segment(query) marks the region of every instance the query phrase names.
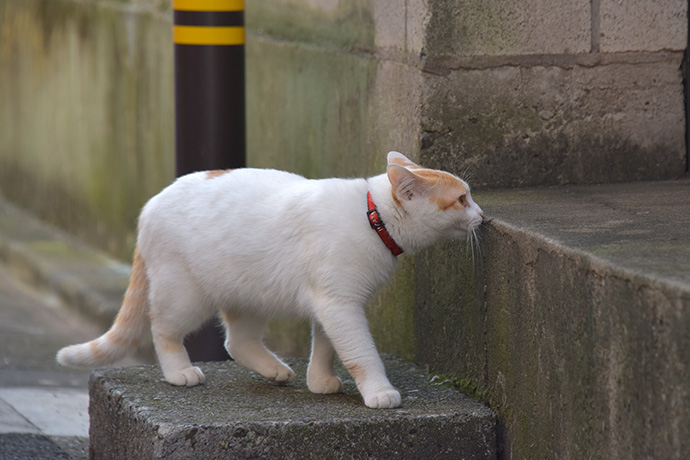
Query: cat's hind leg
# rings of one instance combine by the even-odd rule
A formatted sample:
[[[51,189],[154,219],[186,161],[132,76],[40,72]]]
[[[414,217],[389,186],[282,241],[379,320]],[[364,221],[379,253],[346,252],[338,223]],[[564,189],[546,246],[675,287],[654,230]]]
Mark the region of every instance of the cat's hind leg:
[[[328,394],[341,392],[343,387],[342,382],[333,372],[333,364],[335,356],[335,351],[330,341],[317,321],[312,322],[312,347],[310,361],[307,373],[307,383],[308,387],[313,393],[322,394]]]
[[[197,367],[192,365],[183,343],[187,334],[199,328],[212,314],[213,310],[209,309],[204,309],[198,296],[194,295],[194,289],[178,277],[175,283],[161,283],[159,277],[152,280],[150,293],[151,307],[150,313],[152,338],[156,352],[165,380],[175,386],[194,386],[202,383],[206,380],[203,372]]]
[[[226,349],[232,358],[244,366],[260,374],[274,384],[286,384],[294,381],[295,375],[291,368],[265,347],[262,340],[263,332],[266,320],[232,310],[221,310],[220,314],[227,331],[225,345]]]

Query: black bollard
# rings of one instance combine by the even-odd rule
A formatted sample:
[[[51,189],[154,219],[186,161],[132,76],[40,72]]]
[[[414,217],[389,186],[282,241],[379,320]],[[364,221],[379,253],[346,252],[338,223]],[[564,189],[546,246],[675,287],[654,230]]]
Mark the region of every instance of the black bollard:
[[[181,176],[195,171],[244,167],[246,163],[245,80],[245,57],[244,0],[173,0],[174,17],[173,38],[175,55],[176,176]],[[229,359],[223,345],[224,339],[222,329],[217,319],[208,323],[184,341],[192,361],[215,361]]]

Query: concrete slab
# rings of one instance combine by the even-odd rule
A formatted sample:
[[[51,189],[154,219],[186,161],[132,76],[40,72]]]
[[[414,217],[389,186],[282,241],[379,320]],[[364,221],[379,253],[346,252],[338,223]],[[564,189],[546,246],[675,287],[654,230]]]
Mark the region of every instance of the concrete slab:
[[[67,436],[88,437],[89,426],[88,409],[88,394],[85,390],[57,388],[0,388],[0,403],[4,403],[10,406],[34,427],[44,434],[50,436]],[[37,432],[32,430],[23,430],[20,432]],[[26,423],[18,427],[29,427]],[[15,432],[12,427],[10,432]]]
[[[681,285],[690,291],[690,179],[673,181],[525,189],[505,191],[477,192],[476,198],[488,216],[495,216],[502,221],[552,240],[566,247],[587,253],[613,265],[651,278]]]
[[[493,459],[496,455],[495,416],[489,409],[452,388],[431,384],[429,375],[414,365],[386,356],[386,367],[392,383],[400,390],[403,397],[403,407],[395,410],[372,410],[364,406],[351,379],[344,378],[345,393],[337,395],[314,395],[308,391],[304,380],[306,360],[289,360],[298,377],[294,384],[281,387],[274,386],[233,362],[201,363],[207,378],[205,385],[191,388],[173,387],[164,382],[157,365],[93,371],[90,383],[91,449],[95,457],[112,459],[151,458],[181,459],[186,458],[392,458],[399,459],[435,458]],[[337,371],[342,378],[348,374],[341,366]]]
[[[14,407],[0,398],[0,433],[35,433],[33,434],[41,433],[39,429],[17,411]]]

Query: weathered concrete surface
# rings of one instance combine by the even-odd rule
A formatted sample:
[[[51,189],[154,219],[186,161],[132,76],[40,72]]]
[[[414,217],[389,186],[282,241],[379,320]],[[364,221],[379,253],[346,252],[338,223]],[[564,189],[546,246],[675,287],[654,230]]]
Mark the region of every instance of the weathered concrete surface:
[[[32,215],[9,203],[0,196],[0,262],[6,265],[15,276],[58,298],[63,302],[100,325],[104,330],[110,326],[121,305],[122,299],[129,280],[129,266],[114,260],[102,252],[89,247],[53,227],[38,220]]]
[[[88,382],[90,370],[86,369],[77,370],[60,367],[55,360],[55,351],[61,347],[79,341],[87,340],[103,331],[79,314],[65,307],[55,297],[32,289],[11,276],[7,266],[0,261],[0,459],[27,460],[47,459],[84,460],[88,458]]]
[[[606,263],[665,284],[676,285],[681,289],[686,289],[690,284],[690,179],[676,181],[631,183],[614,185],[608,184],[589,187],[571,187],[484,192],[479,195],[485,207],[502,221],[528,232],[546,236],[564,246],[587,253]]]
[[[432,55],[453,55],[474,56],[485,55],[572,54],[585,53],[590,51],[591,25],[590,0],[576,0],[555,5],[547,0],[475,0],[458,2],[454,1],[430,0],[429,5],[430,22],[426,34],[426,44],[427,52]]]
[[[645,1],[631,2],[623,0],[599,0],[600,6],[600,46],[602,52],[658,51],[663,50],[684,50],[687,45],[687,13],[688,3],[683,0],[677,0]]]
[[[321,458],[417,459],[422,458],[495,459],[495,416],[490,410],[454,389],[430,383],[430,376],[413,365],[387,356],[386,365],[392,383],[400,389],[403,396],[403,408],[391,410],[371,410],[364,406],[351,379],[344,379],[346,393],[338,395],[314,395],[308,391],[303,377],[306,371],[306,360],[290,360],[298,378],[293,384],[279,388],[270,384],[233,362],[200,364],[207,376],[206,384],[191,388],[173,387],[162,381],[158,367],[148,366],[94,371],[90,380],[91,456],[95,459],[277,458],[288,459]],[[341,366],[337,371],[343,378],[347,375]]]
[[[469,171],[474,187],[489,188],[571,183],[599,183],[681,177],[685,171],[685,118],[680,63],[683,56],[679,53],[647,62],[612,62],[605,66],[592,66],[574,62],[542,66],[523,65],[501,66],[483,69],[457,69],[444,76],[428,76],[424,88],[422,163],[459,172]]]
[[[421,63],[425,73],[422,88],[422,160],[434,165],[472,174],[475,187],[494,188],[576,183],[580,184],[680,178],[686,172],[685,123],[682,65],[687,39],[687,2],[676,0],[657,2],[625,2],[613,0],[564,2],[557,5],[545,0],[451,2],[441,0],[429,2],[425,55]]]
[[[1,0],[0,6],[0,187],[6,196],[75,234],[123,259],[128,258],[133,246],[138,212],[143,203],[173,179],[174,138],[173,61],[169,18],[160,12],[160,1],[130,2],[79,2],[59,0]]]
[[[439,245],[416,259],[418,362],[458,378],[495,408],[502,426],[501,451],[505,458],[614,459],[658,458],[681,459],[690,456],[690,280],[690,180],[666,182],[479,192],[474,195],[492,221],[484,228],[481,253],[472,261],[458,244]]]

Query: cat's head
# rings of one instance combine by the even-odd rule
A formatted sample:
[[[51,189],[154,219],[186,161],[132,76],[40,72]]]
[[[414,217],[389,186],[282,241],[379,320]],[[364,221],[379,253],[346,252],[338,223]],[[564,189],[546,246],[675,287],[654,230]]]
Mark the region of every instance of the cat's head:
[[[387,174],[392,187],[393,196],[396,204],[417,223],[417,227],[422,226],[428,231],[430,239],[447,238],[464,238],[481,224],[484,216],[482,210],[472,199],[469,185],[459,178],[447,172],[423,168],[397,152],[389,152]]]

